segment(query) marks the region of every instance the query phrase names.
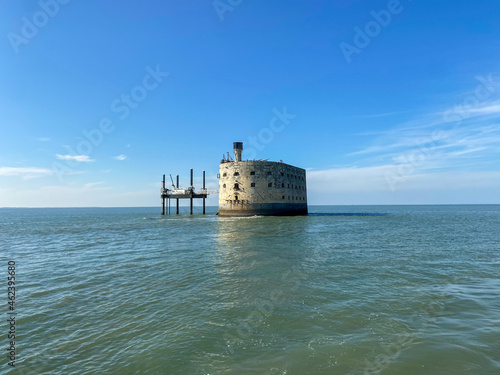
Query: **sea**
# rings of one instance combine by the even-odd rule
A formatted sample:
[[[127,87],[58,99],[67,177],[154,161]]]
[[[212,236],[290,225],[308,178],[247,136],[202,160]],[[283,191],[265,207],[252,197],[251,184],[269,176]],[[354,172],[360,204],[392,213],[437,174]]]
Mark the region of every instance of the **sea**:
[[[190,375],[235,374],[286,375],[355,374],[472,374],[500,374],[500,205],[432,205],[428,206],[310,206],[308,216],[228,218],[216,216],[217,207],[209,207],[206,215],[202,215],[198,206],[192,217],[184,206],[180,215],[160,216],[160,208],[2,208],[0,212],[2,315],[0,326],[0,374],[169,374]],[[8,277],[15,276],[15,282],[9,290]]]

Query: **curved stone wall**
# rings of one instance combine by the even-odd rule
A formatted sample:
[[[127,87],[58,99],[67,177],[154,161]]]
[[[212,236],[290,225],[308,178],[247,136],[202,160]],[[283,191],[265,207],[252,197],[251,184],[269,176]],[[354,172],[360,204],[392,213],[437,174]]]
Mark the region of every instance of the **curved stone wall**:
[[[219,173],[219,216],[282,215],[307,215],[307,203],[306,170],[280,162],[260,161],[221,162]]]

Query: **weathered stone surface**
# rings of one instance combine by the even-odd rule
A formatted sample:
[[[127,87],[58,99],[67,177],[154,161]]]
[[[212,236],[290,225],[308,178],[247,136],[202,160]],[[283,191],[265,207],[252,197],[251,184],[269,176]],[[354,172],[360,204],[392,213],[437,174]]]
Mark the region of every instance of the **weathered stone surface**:
[[[307,214],[306,170],[280,162],[260,161],[231,161],[221,163],[219,173],[219,216],[280,215],[303,215]]]

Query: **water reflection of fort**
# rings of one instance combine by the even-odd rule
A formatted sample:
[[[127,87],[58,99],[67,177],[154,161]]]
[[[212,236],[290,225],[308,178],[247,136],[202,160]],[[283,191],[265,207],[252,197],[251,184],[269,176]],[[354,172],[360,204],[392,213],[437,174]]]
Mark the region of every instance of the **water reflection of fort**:
[[[309,243],[308,228],[311,224],[309,217],[267,217],[227,218],[219,217],[216,224],[215,245],[216,249],[213,259],[218,272],[229,275],[239,275],[243,276],[247,273],[268,279],[278,277],[280,272],[285,272],[293,267],[300,266],[307,258],[311,256]]]

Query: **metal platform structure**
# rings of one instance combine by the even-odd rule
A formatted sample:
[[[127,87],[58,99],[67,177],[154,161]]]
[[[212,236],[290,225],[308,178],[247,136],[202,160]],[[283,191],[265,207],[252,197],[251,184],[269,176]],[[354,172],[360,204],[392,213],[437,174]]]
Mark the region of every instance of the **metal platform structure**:
[[[176,185],[174,185],[173,180],[171,174],[170,176],[172,183],[172,189],[165,189],[165,174],[163,174],[161,193],[162,208],[161,209],[161,215],[165,215],[167,211],[170,215],[171,199],[176,199],[176,214],[179,215],[179,199],[190,199],[190,215],[193,215],[193,199],[203,199],[203,214],[205,214],[205,200],[211,191],[208,191],[205,186],[205,169],[203,172],[203,185],[202,189],[198,192],[196,192],[193,183],[193,169],[190,169],[190,185],[187,189],[183,189],[179,187],[179,175],[176,176]]]

